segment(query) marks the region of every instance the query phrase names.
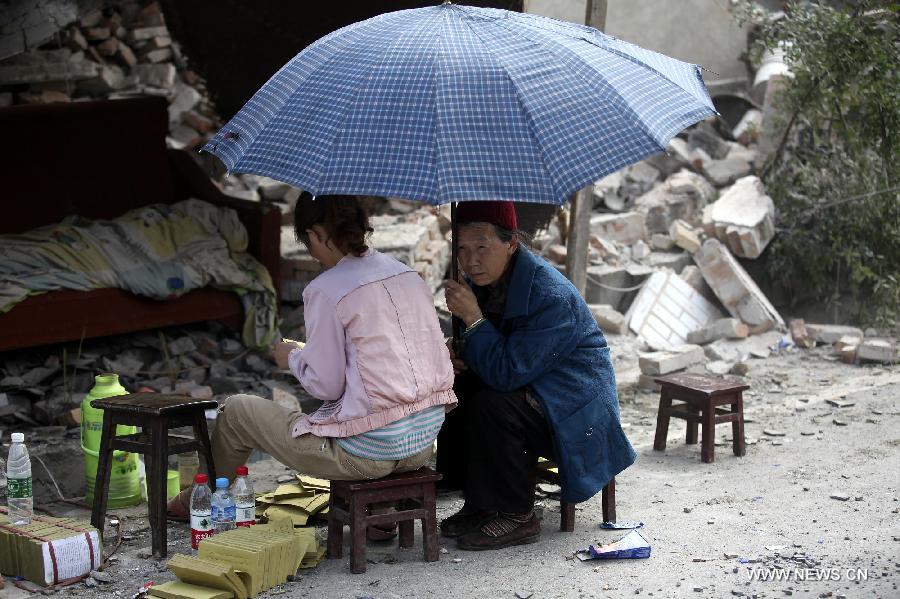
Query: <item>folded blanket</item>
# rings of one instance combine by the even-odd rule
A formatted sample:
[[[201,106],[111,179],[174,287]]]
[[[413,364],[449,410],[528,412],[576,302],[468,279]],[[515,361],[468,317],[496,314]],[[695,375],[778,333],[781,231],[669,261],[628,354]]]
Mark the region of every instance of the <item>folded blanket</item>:
[[[252,348],[268,345],[276,333],[278,309],[277,300],[269,272],[247,250],[247,232],[234,210],[193,199],[171,205],[153,205],[135,209],[114,220],[93,221],[76,216],[68,217],[61,222],[17,235],[0,235],[0,313],[5,313],[30,295],[61,289],[88,290],[99,288],[119,288],[141,296],[162,300],[174,298],[207,285],[238,293],[246,314],[242,334],[244,343]]]

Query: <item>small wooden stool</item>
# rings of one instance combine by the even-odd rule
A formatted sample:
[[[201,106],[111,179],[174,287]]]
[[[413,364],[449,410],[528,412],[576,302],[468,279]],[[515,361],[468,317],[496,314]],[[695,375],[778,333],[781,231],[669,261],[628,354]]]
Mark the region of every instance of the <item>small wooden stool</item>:
[[[366,572],[366,531],[368,526],[399,523],[399,546],[406,548],[413,546],[415,519],[422,520],[424,553],[425,561],[437,561],[439,557],[436,511],[436,493],[435,484],[443,476],[424,466],[416,471],[392,474],[383,478],[365,481],[331,481],[328,518],[328,557],[333,560],[342,558],[343,524],[349,524],[351,531],[351,573],[362,573]],[[374,515],[370,511],[373,503],[403,501],[397,511]]]
[[[215,472],[204,411],[218,406],[215,400],[201,400],[188,397],[150,393],[135,393],[91,401],[92,407],[104,410],[102,432],[91,524],[100,531],[104,530],[112,454],[114,449],[143,454],[150,457],[150,471],[147,477],[148,509],[152,539],[153,556],[167,557],[167,520],[166,516],[168,455],[197,451],[205,457],[210,480],[215,481]],[[193,428],[194,440],[168,434],[168,430],[189,425]],[[130,435],[114,436],[117,425],[133,425],[141,427],[141,432]]]
[[[697,444],[698,423],[702,425],[701,460],[706,463],[714,463],[714,449],[715,425],[724,422],[731,422],[733,434],[733,451],[736,456],[744,456],[746,452],[745,446],[742,391],[749,389],[749,385],[701,374],[685,373],[677,373],[655,378],[655,382],[661,385],[661,390],[657,424],[654,443],[654,450],[665,451],[670,416],[687,420],[686,444]],[[716,408],[724,405],[730,405],[730,411]],[[684,403],[672,405],[673,400],[683,401]]]
[[[604,522],[616,521],[615,477],[603,487],[601,494],[602,515]],[[559,471],[553,471],[557,466],[554,462],[547,460],[538,462],[535,472],[536,479],[553,484],[560,485]],[[575,503],[571,503],[560,500],[560,532],[574,532],[575,516]]]

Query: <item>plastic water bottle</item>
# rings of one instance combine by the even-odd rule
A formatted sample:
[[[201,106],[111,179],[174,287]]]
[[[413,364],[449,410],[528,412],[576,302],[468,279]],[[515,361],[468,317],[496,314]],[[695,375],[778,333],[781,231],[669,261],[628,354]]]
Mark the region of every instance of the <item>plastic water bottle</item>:
[[[197,474],[194,479],[194,484],[190,499],[190,514],[191,544],[193,549],[197,549],[200,541],[213,535],[214,529],[212,515],[212,493],[208,485],[208,474]]]
[[[227,478],[216,478],[216,490],[212,497],[212,518],[215,531],[216,534],[235,528],[236,511],[236,507],[234,499],[230,492]]]
[[[248,478],[248,468],[245,466],[240,466],[236,468],[236,477],[231,488],[231,493],[234,498],[236,509],[236,527],[248,527],[256,524],[255,507],[255,497],[252,486]]]
[[[8,513],[10,524],[19,526],[30,524],[33,517],[33,498],[31,465],[29,455],[24,444],[24,433],[12,433],[11,438],[12,443],[7,462],[7,487]]]

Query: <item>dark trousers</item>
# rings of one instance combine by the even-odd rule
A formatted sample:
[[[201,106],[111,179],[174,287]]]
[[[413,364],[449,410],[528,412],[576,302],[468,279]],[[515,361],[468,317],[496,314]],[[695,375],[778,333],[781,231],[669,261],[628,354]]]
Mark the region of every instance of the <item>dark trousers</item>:
[[[459,406],[447,415],[438,438],[437,470],[443,474],[447,486],[463,488],[465,495],[467,508],[502,511],[509,513],[527,513],[534,506],[534,470],[539,457],[554,458],[551,433],[544,416],[526,401],[524,389],[508,392],[499,392],[487,386],[474,374],[466,371],[457,375],[454,389],[459,400]]]

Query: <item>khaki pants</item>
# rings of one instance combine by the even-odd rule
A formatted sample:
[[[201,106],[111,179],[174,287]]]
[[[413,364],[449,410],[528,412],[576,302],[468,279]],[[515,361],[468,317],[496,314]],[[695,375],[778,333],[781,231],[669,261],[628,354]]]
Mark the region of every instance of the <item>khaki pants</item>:
[[[302,415],[301,410],[290,410],[267,399],[251,395],[242,394],[229,397],[220,409],[211,442],[216,475],[234,480],[236,467],[244,464],[254,448],[267,453],[283,464],[303,474],[330,480],[359,480],[380,478],[392,473],[416,470],[426,464],[432,456],[432,446],[413,456],[400,460],[373,460],[355,456],[347,452],[332,438],[304,434],[297,438],[291,437],[294,424]]]

